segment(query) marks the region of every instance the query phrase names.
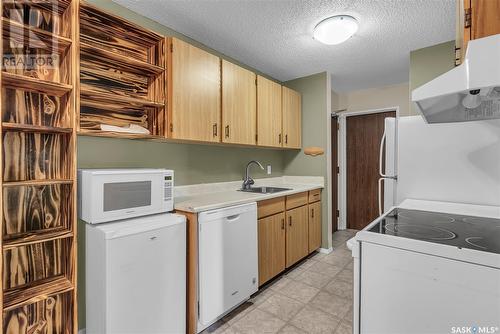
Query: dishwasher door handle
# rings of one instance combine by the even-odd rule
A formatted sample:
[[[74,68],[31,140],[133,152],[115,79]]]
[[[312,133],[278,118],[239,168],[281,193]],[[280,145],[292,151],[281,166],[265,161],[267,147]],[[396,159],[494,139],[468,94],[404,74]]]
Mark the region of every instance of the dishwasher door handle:
[[[235,221],[239,219],[240,218],[240,214],[236,214],[234,215],[233,215],[226,217],[226,220],[229,221]]]

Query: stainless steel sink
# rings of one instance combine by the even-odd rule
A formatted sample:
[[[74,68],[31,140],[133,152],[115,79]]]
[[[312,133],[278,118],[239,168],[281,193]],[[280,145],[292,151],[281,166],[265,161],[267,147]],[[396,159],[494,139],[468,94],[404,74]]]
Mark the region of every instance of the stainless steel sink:
[[[289,188],[271,187],[252,187],[248,189],[240,189],[239,191],[245,192],[258,193],[267,194],[280,192],[289,190],[293,190]]]

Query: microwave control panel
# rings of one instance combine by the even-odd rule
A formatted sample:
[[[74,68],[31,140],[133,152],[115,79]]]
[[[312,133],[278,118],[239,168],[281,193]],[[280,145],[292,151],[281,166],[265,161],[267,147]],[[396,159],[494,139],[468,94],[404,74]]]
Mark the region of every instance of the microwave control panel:
[[[174,181],[173,172],[169,172],[164,174],[164,200],[166,202],[172,200],[173,191],[173,187]]]

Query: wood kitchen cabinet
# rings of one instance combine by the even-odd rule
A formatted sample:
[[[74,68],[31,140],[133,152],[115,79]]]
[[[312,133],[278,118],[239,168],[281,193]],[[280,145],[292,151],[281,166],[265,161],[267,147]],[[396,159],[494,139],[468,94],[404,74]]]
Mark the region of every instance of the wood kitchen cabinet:
[[[309,254],[308,241],[308,234],[309,230],[308,225],[308,211],[307,206],[302,206],[286,212],[286,267],[289,267],[297,262]]]
[[[282,126],[282,89],[281,85],[261,76],[257,76],[257,143],[259,146],[278,147],[282,147],[283,143]]]
[[[285,213],[282,212],[265,218],[259,219],[258,224],[259,274],[259,285],[261,285],[277,275],[285,269],[285,262],[286,258],[285,249],[285,240],[286,236],[285,227]]]
[[[458,9],[457,22],[457,43],[456,47],[457,53],[456,64],[458,65],[464,59],[466,52],[468,41],[497,34],[500,34],[500,0],[458,0],[457,9]]]
[[[226,143],[256,145],[256,119],[257,115],[256,106],[256,74],[239,66],[222,59],[222,123],[223,127],[222,142]]]
[[[289,88],[282,86],[282,112],[283,122],[282,120],[283,128],[283,147],[290,148],[301,148],[301,95],[297,92]]]
[[[315,202],[308,205],[309,214],[308,223],[308,248],[310,254],[321,246],[321,236],[322,238],[321,229],[321,202]]]
[[[259,285],[263,284],[281,272],[299,261],[320,247],[321,241],[321,203],[315,194],[320,194],[320,189],[309,192],[305,192],[259,202],[258,207],[259,273]],[[315,199],[314,203],[308,204],[308,198]]]
[[[170,116],[169,137],[175,139],[189,140],[209,142],[219,142],[221,137],[221,100],[220,61],[218,57],[178,39],[172,37],[171,54],[171,65],[169,90]]]

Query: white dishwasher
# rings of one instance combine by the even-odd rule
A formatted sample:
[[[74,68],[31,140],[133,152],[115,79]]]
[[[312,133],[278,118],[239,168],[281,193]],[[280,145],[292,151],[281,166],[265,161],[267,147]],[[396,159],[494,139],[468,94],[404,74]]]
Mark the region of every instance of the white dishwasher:
[[[257,229],[257,203],[252,203],[203,212],[198,215],[199,228],[198,297],[199,306],[198,333],[209,326],[229,311],[246,300],[258,290],[258,252]]]

